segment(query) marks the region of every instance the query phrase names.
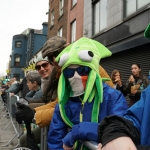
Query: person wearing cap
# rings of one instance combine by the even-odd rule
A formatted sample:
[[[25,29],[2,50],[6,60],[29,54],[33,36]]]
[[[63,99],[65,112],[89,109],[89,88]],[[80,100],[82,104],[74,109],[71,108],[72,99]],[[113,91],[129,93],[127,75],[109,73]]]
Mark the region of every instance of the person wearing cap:
[[[97,141],[97,131],[99,122],[106,116],[116,114],[122,116],[125,111],[128,107],[125,99],[122,93],[112,88],[103,82],[109,80],[108,78],[104,78],[99,75],[99,63],[101,58],[107,57],[111,55],[111,52],[105,47],[97,41],[83,37],[78,40],[72,44],[68,46],[57,56],[56,61],[61,68],[61,74],[59,79],[58,90],[58,103],[55,108],[53,117],[50,126],[48,134],[48,148],[54,150],[52,149],[66,150],[79,149],[83,149],[87,147],[83,146],[79,140],[85,141],[86,140],[90,140]],[[70,130],[67,129],[70,128]]]
[[[99,133],[99,140],[100,144],[99,145],[98,150],[108,150],[112,149],[119,150],[150,150],[150,100],[150,84],[141,94],[140,100],[133,105],[127,110],[123,116],[123,117],[116,116],[106,117],[99,126],[98,135]],[[149,24],[146,29],[144,33],[144,37],[150,39],[150,24]]]

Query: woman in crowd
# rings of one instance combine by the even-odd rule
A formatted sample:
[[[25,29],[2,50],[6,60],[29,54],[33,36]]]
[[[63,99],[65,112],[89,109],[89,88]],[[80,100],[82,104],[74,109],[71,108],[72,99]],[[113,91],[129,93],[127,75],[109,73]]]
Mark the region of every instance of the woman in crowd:
[[[111,75],[111,79],[114,85],[114,88],[117,90],[121,91],[125,97],[127,94],[127,93],[125,85],[122,81],[121,78],[121,74],[119,70],[113,70]]]
[[[141,73],[141,66],[139,64],[135,63],[133,63],[131,67],[132,76],[131,74],[126,84],[127,88],[127,92],[129,93],[130,102],[130,106],[131,106],[139,100],[141,95],[141,91],[145,89],[148,86],[149,82],[146,76]]]

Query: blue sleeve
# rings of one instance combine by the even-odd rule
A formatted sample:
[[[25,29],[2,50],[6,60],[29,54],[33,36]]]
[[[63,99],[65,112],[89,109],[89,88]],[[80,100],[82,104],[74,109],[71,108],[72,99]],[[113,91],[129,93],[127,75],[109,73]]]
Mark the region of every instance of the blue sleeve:
[[[82,122],[77,125],[75,125],[71,128],[73,129],[63,138],[63,143],[69,147],[73,147],[74,143],[79,140],[84,141],[94,141],[98,142],[98,123],[90,122]]]
[[[63,138],[63,143],[69,147],[74,147],[72,146],[76,143],[75,142],[79,140],[84,141],[94,141],[98,142],[98,123],[92,122],[82,122],[77,125],[75,125],[71,128],[73,129]]]
[[[150,91],[145,92],[147,91],[143,91],[141,94],[141,96],[140,100],[129,108],[124,115],[124,119],[125,118],[133,122],[134,126],[136,126],[140,132],[141,127],[141,123],[143,118],[148,116],[145,114],[149,114],[148,112],[149,108],[148,108],[150,105],[149,100],[150,102],[150,96],[147,96],[150,94],[146,93]],[[150,120],[148,118],[150,117],[146,118],[146,121]],[[147,110],[146,113],[145,112],[144,114],[145,110]],[[145,102],[145,100],[147,102],[145,104]],[[144,105],[146,104],[147,104],[148,105]],[[146,100],[147,99],[147,101]]]
[[[128,106],[125,98],[122,93],[116,90],[112,93],[111,97],[112,101],[111,99],[111,105],[108,106],[110,107],[109,110],[108,115],[114,115],[123,116],[123,115],[128,108]]]
[[[150,129],[150,86],[149,86],[141,93],[141,97],[140,100],[130,107],[125,114],[124,117],[125,118],[133,122],[134,126],[139,130],[140,134],[140,139],[141,145],[149,145],[150,143],[150,131],[149,133]]]
[[[54,114],[52,120],[50,124],[48,135],[48,148],[51,150],[63,150],[63,144],[62,139],[66,136],[67,132],[67,128],[68,128],[67,126],[62,119],[60,113],[58,103],[55,108]]]

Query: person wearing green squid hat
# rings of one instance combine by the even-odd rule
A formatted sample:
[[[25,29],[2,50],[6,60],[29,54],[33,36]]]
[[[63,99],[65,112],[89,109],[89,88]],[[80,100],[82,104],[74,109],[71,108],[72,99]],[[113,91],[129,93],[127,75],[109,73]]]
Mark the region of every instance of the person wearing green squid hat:
[[[52,150],[84,149],[88,149],[80,143],[80,140],[84,141],[87,140],[92,140],[97,142],[98,138],[97,134],[98,126],[99,122],[106,116],[117,114],[116,115],[122,116],[128,107],[125,99],[122,93],[112,88],[103,82],[110,79],[105,78],[101,78],[99,74],[99,65],[100,59],[106,57],[111,56],[111,52],[104,46],[98,42],[94,40],[83,37],[78,40],[64,49],[56,58],[56,62],[58,62],[58,65],[62,67],[61,74],[59,79],[58,88],[58,103],[55,108],[54,114],[51,122],[48,134],[48,148]],[[68,132],[68,127],[70,129]]]

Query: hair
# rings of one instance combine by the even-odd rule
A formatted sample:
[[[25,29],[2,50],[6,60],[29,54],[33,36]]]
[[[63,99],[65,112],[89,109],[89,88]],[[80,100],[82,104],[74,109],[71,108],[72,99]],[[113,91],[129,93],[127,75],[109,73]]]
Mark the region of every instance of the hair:
[[[138,63],[134,63],[130,66],[135,65],[140,69],[141,69],[141,67]]]
[[[140,70],[141,68],[141,71],[139,72],[139,76],[142,80],[143,77],[142,72],[142,70],[140,64],[136,63],[134,63],[130,66],[132,67],[132,65],[136,65]]]
[[[34,70],[29,72],[28,73],[26,76],[27,81],[28,80],[33,84],[35,82],[37,82],[38,85],[41,85],[41,77],[39,73],[37,72],[39,71]]]
[[[115,74],[118,73],[120,74],[120,78],[121,78],[121,74],[119,70],[113,70],[111,74],[111,79],[114,84],[115,80]]]

